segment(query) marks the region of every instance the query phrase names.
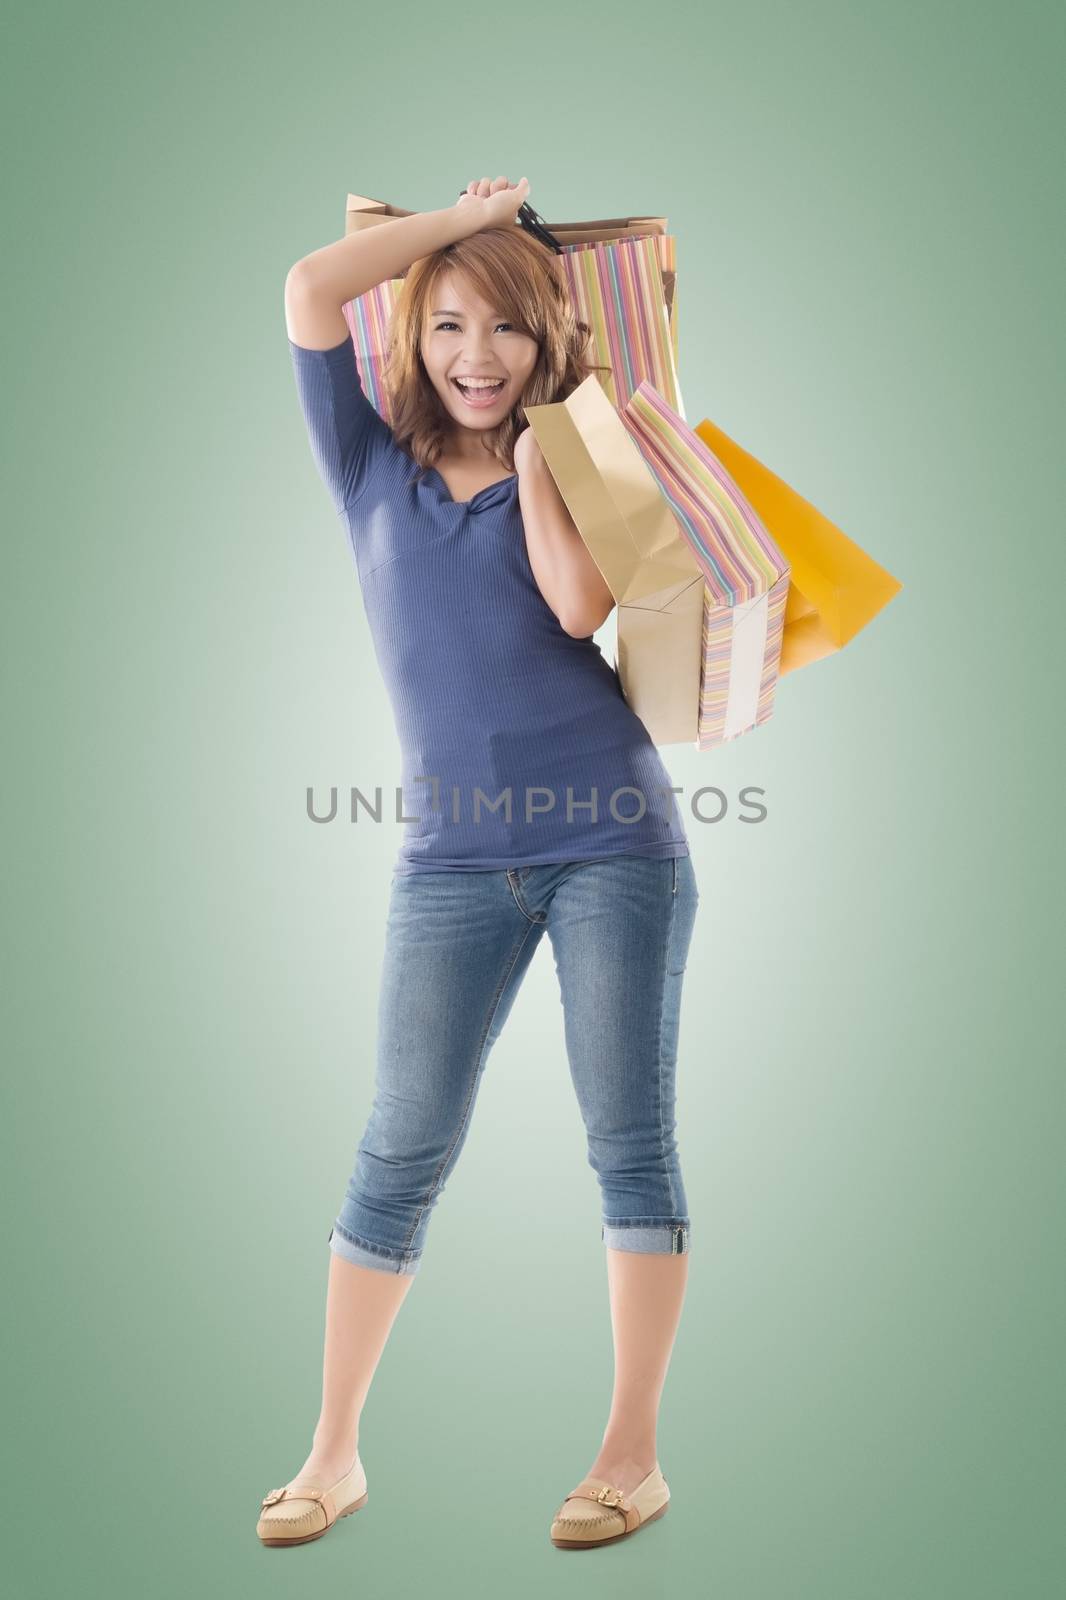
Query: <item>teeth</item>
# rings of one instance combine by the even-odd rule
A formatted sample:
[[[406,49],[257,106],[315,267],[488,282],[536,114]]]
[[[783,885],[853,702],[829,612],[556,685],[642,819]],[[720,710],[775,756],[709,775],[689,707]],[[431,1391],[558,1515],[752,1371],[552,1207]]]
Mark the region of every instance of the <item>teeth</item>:
[[[489,380],[483,379],[468,379],[466,380],[454,380],[464,387],[473,388],[487,388],[495,387],[506,380],[500,379]]]

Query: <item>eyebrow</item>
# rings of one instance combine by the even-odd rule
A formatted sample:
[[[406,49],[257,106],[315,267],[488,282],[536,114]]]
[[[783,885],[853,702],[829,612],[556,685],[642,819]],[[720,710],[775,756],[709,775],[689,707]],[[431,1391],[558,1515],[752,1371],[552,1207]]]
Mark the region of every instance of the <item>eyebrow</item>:
[[[449,308],[441,308],[430,313],[433,316],[445,315],[456,316],[463,316],[462,312]],[[496,315],[502,314],[498,309],[491,314]]]

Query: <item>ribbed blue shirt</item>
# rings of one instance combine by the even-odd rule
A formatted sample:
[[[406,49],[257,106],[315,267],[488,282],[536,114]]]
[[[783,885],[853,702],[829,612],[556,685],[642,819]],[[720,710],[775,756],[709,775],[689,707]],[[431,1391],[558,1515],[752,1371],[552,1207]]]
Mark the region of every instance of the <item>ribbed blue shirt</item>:
[[[350,337],[329,350],[311,350],[289,342],[298,393],[316,464],[343,521],[359,577],[366,617],[399,737],[405,838],[395,863],[396,872],[494,869],[632,854],[670,858],[690,851],[669,775],[646,728],[624,698],[617,674],[591,637],[576,639],[566,632],[544,599],[528,560],[516,473],[457,503],[436,468],[420,469],[363,391]]]

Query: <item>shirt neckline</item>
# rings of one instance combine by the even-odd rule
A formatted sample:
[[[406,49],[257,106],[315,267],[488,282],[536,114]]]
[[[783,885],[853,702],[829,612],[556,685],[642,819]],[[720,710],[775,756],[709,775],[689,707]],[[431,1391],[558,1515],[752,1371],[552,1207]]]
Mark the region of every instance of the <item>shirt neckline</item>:
[[[487,485],[466,500],[455,500],[441,473],[432,465],[425,470],[438,482],[442,499],[445,503],[459,508],[468,509],[481,500],[484,496],[510,490],[511,485],[518,482],[518,473],[516,472]]]

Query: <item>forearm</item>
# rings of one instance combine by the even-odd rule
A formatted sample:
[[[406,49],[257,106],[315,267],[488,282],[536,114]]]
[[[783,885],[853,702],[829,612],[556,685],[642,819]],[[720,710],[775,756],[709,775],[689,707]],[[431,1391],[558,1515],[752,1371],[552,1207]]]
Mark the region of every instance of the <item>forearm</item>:
[[[542,454],[536,449],[524,460],[519,472],[519,498],[530,565],[542,594],[564,629],[575,637],[584,638],[595,632],[612,610],[615,600],[572,519]]]
[[[382,283],[402,275],[416,260],[476,232],[475,221],[458,206],[394,219],[367,227],[310,253],[294,265],[289,274],[290,281],[314,292],[316,297],[341,307]]]

